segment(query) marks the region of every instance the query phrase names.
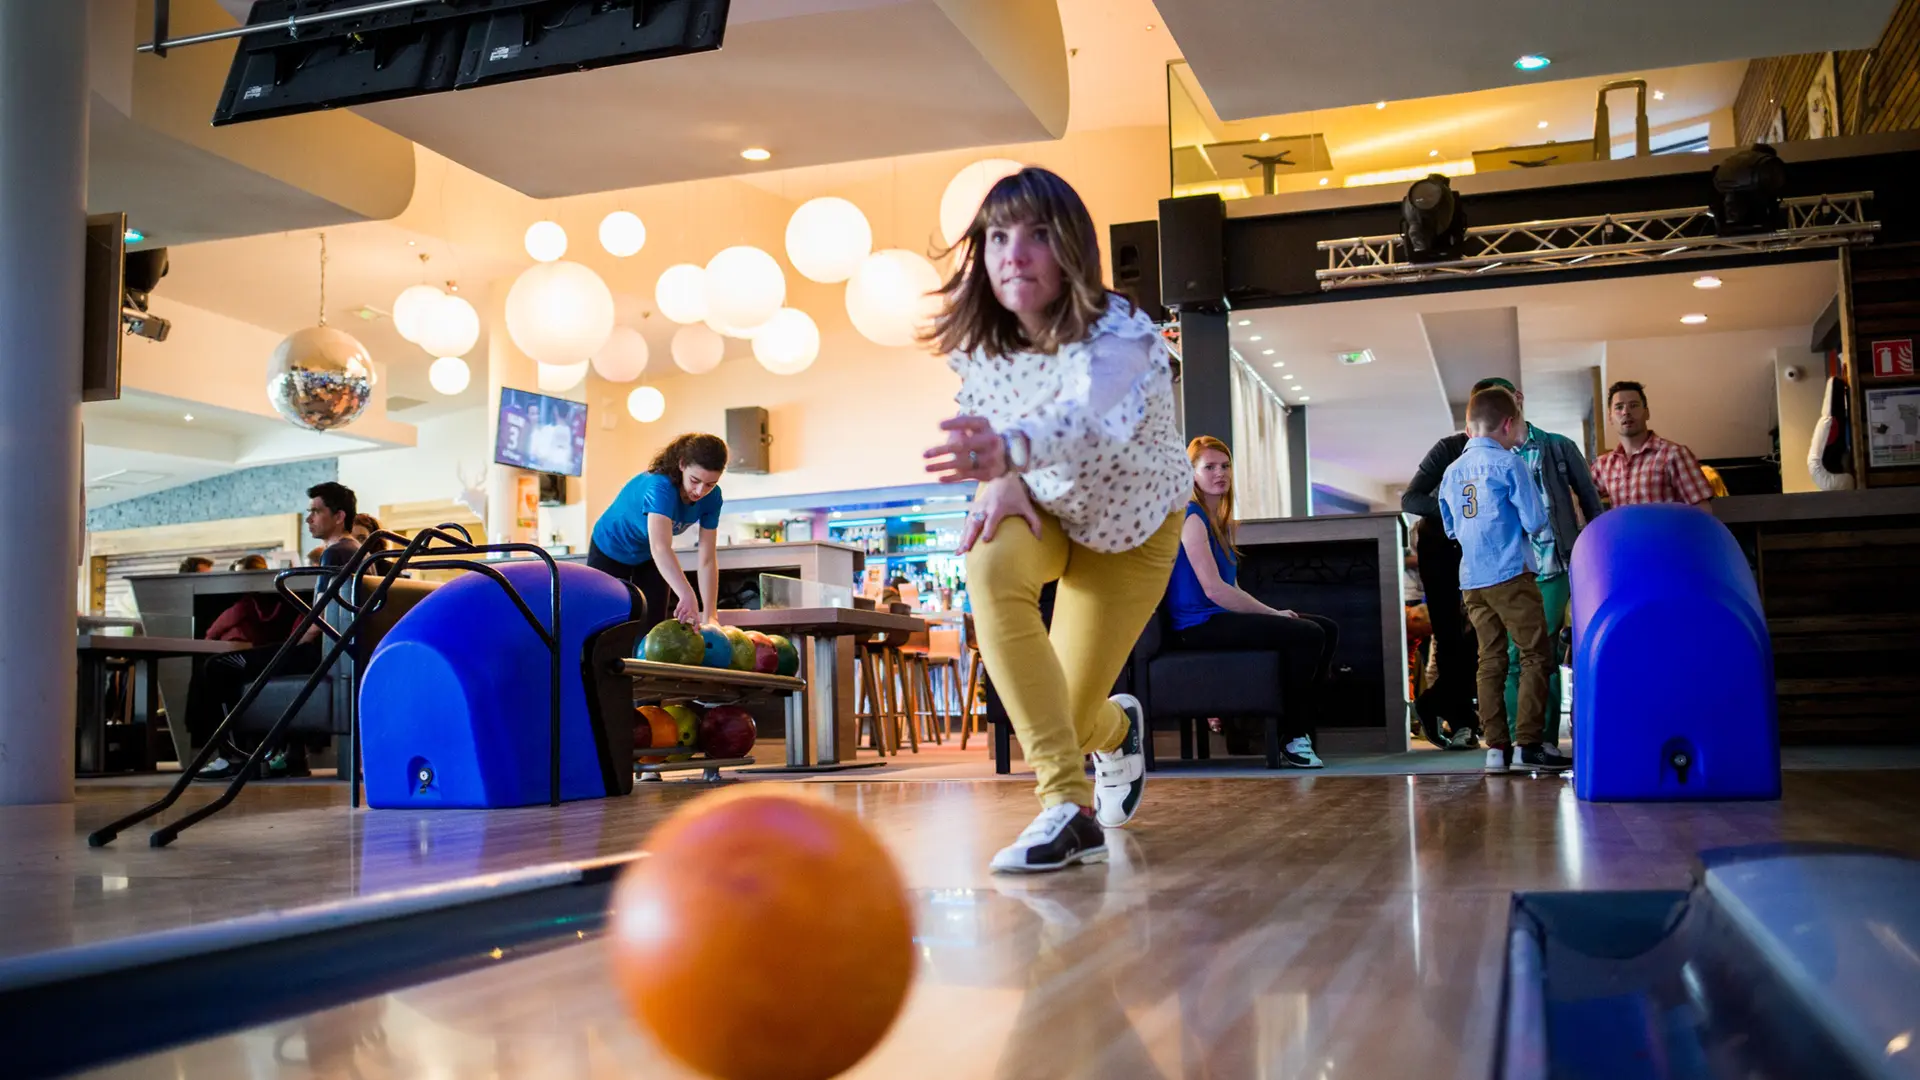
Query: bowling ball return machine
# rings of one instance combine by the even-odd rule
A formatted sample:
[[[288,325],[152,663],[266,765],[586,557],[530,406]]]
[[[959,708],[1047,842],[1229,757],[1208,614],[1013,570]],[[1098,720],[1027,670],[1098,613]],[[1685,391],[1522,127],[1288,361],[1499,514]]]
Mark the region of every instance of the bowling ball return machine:
[[[645,618],[645,599],[630,585],[583,566],[559,562],[536,544],[477,544],[464,527],[447,523],[407,538],[381,530],[342,567],[295,567],[276,575],[275,590],[300,614],[291,632],[165,796],[88,835],[95,848],[174,805],[269,680],[290,670],[300,638],[317,629],[324,644],[320,661],[224,791],[210,803],[152,832],[148,842],[158,848],[230,805],[265,760],[283,744],[293,720],[344,652],[367,659],[352,723],[351,804],[359,807],[363,774],[369,806],[519,806],[630,794],[634,775],[632,721],[635,702],[672,694],[729,702],[762,695],[783,696],[805,686],[802,680],[647,663],[632,659]],[[466,570],[394,621],[389,599],[408,570]],[[665,763],[716,778],[721,768],[751,764],[751,759]],[[302,577],[315,580],[311,602],[292,588]],[[527,561],[493,562],[488,556],[523,556]]]

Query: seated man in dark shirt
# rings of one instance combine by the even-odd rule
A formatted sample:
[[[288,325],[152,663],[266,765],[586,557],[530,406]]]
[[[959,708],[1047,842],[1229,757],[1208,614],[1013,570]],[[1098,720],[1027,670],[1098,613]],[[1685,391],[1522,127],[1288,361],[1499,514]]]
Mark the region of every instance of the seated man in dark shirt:
[[[286,639],[296,619],[276,604],[272,612],[263,611],[264,603],[249,596],[220,617],[208,630],[208,638],[246,641],[252,648],[207,659],[189,685],[185,724],[194,746],[204,745]],[[348,564],[359,549],[350,532],[358,508],[354,491],[331,480],[308,489],[307,531],[321,544],[320,566],[332,568]],[[319,627],[313,626],[306,631],[278,674],[309,674],[323,658]],[[291,739],[287,745],[270,756],[265,766],[267,778],[308,776],[305,744]],[[228,733],[218,753],[195,777],[200,780],[228,780],[237,773],[246,755]],[[272,640],[253,640],[258,635]]]

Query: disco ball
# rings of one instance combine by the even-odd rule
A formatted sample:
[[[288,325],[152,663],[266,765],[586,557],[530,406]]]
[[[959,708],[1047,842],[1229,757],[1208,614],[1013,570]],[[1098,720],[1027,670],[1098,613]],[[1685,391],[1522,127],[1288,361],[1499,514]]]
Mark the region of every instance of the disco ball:
[[[346,425],[359,417],[369,402],[377,376],[366,348],[350,335],[338,329],[316,326],[297,331],[279,343],[270,360],[267,384],[268,397],[278,413],[294,425],[322,432]]]

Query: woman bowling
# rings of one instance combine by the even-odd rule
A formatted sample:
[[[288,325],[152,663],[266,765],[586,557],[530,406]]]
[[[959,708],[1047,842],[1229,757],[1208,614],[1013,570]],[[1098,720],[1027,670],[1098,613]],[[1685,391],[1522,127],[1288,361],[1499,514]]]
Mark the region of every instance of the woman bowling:
[[[1123,826],[1138,809],[1144,782],[1145,716],[1132,696],[1107,697],[1142,629],[1163,596],[1177,546],[1189,471],[1179,452],[1168,351],[1152,322],[1124,298],[1104,290],[1094,225],[1078,193],[1052,172],[1030,167],[995,184],[956,249],[958,269],[941,289],[942,308],[927,336],[961,377],[960,416],[942,424],[948,440],[925,454],[945,482],[976,480],[980,485],[961,540],[981,653],[1037,777],[1040,815],[991,861],[996,872],[1047,872],[1108,857],[1102,828]],[[1058,581],[1050,635],[1038,608],[1042,587]],[[1094,755],[1095,782],[1085,776],[1084,756]]]
[[[710,434],[682,434],[658,453],[648,470],[629,481],[594,526],[587,565],[637,585],[646,599],[645,629],[670,617],[695,626],[714,617],[718,590],[716,530],[724,501],[718,484],[730,457],[725,441]],[[696,524],[700,527],[697,595],[673,550],[673,538]]]
[[[1324,765],[1313,750],[1310,722],[1321,705],[1339,633],[1332,619],[1271,608],[1237,585],[1238,551],[1234,543],[1232,462],[1228,448],[1217,438],[1202,436],[1189,443],[1187,454],[1192,468],[1193,496],[1186,509],[1179,551],[1168,593],[1168,604],[1179,647],[1194,649],[1272,650],[1279,653],[1286,713],[1282,720],[1283,760],[1296,768],[1317,769]],[[1243,721],[1229,720],[1226,732],[1230,753],[1250,753],[1251,739]]]

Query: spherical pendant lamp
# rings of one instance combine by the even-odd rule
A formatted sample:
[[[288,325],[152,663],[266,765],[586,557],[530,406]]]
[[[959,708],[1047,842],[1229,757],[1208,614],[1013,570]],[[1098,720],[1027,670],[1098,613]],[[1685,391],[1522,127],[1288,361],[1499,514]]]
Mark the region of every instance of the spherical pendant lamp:
[[[609,254],[622,258],[629,257],[640,251],[645,244],[647,236],[644,224],[638,216],[626,210],[618,210],[606,215],[599,227],[599,238],[603,247]]]
[[[915,345],[919,333],[939,310],[939,273],[926,258],[908,250],[888,249],[872,254],[847,284],[846,307],[853,326],[864,336],[882,346],[904,347]]]
[[[592,368],[605,380],[616,383],[632,382],[644,372],[649,359],[649,348],[646,340],[638,331],[626,326],[616,326],[606,343],[592,358]]]
[[[542,263],[555,262],[564,256],[568,247],[568,237],[560,225],[551,221],[539,221],[529,227],[523,237],[524,246],[529,256]]]
[[[614,328],[614,301],[610,290],[595,272],[577,263],[564,261],[539,264],[523,272],[511,287],[506,302],[506,322],[510,338],[520,350],[539,363],[565,366],[583,364],[604,345]]]
[[[557,365],[541,363],[537,365],[537,388],[547,393],[564,393],[577,387],[586,377],[590,363],[584,360],[575,364],[565,365]]]
[[[417,343],[429,354],[440,357],[456,357],[465,355],[477,345],[481,327],[477,312],[466,299],[453,295],[444,295],[431,309]]]
[[[705,291],[708,318],[727,326],[744,329],[760,327],[784,305],[787,284],[778,262],[764,250],[748,245],[725,248],[713,257],[706,266]]]
[[[429,369],[429,383],[436,392],[445,395],[456,395],[466,390],[470,383],[471,373],[469,366],[465,360],[456,356],[446,356],[435,360]]]
[[[791,375],[807,370],[819,355],[821,335],[812,318],[802,311],[784,307],[754,338],[752,347],[755,357],[763,367],[774,374]]]
[[[421,284],[404,289],[397,297],[393,305],[392,317],[397,331],[408,341],[418,343],[425,330],[426,321],[446,294],[436,286]]]
[[[796,270],[810,280],[822,283],[840,283],[851,277],[872,250],[872,230],[864,213],[853,203],[837,197],[822,197],[810,200],[797,209],[789,221],[785,237],[786,251]]]
[[[767,324],[763,323],[758,326],[750,327],[735,327],[722,322],[712,317],[703,321],[705,326],[724,337],[740,340],[751,340],[758,335]]]
[[[985,197],[998,181],[1021,170],[1024,166],[1019,162],[1003,159],[987,159],[964,167],[950,181],[941,198],[939,217],[943,237],[949,245],[956,244],[971,226]]]
[[[683,327],[675,332],[670,344],[670,351],[675,364],[689,374],[703,374],[711,371],[723,361],[725,352],[725,339],[704,324],[695,324]]]
[[[673,322],[683,324],[700,323],[708,317],[705,287],[705,270],[701,266],[683,263],[672,266],[661,274],[655,288],[655,304],[662,315]]]
[[[641,423],[649,423],[659,420],[664,414],[666,404],[663,393],[654,387],[642,386],[632,391],[627,398],[627,408],[632,417]]]

